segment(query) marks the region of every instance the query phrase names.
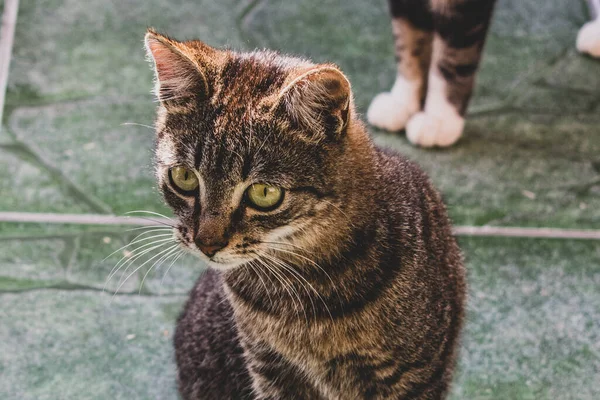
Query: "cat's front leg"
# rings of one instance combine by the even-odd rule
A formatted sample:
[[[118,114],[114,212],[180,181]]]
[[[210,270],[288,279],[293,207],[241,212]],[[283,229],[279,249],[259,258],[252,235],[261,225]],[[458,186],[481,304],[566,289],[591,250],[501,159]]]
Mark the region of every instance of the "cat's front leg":
[[[420,110],[425,92],[427,74],[431,55],[432,33],[433,21],[427,2],[410,0],[390,0],[390,9],[392,16],[392,26],[395,43],[395,52],[397,60],[397,74],[395,82],[390,92],[382,92],[374,98],[367,112],[367,119],[371,125],[390,131],[398,131],[404,129],[410,118]]]
[[[495,0],[432,0],[432,7],[434,30],[433,50],[428,79],[428,86],[424,110],[411,118],[406,128],[407,138],[414,144],[425,147],[439,146],[443,147],[452,145],[460,138],[464,127],[464,118],[473,89],[476,73],[480,60]]]

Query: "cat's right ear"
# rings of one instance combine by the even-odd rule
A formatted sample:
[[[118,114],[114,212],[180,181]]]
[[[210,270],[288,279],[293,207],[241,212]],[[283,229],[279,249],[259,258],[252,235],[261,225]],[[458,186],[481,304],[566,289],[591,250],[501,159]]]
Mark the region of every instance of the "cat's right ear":
[[[283,110],[290,117],[292,122],[300,131],[309,132],[312,139],[320,140],[325,137],[338,138],[344,133],[349,123],[352,104],[352,95],[349,81],[341,71],[333,65],[327,64],[321,64],[299,72],[282,90],[274,108]]]
[[[149,29],[145,36],[145,45],[148,57],[154,67],[155,75],[155,85],[154,92],[158,100],[167,108],[181,106],[193,99],[209,98],[209,86],[198,59],[197,49],[188,43],[174,40]],[[207,50],[209,46],[204,45]]]

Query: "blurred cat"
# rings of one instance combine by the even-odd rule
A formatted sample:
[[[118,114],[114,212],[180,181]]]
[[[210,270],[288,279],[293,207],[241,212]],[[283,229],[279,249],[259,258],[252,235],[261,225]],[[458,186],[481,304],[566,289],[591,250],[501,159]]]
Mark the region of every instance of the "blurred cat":
[[[449,146],[455,143],[463,133],[465,113],[473,90],[476,74],[496,0],[389,0],[398,69],[395,83],[390,92],[381,93],[373,99],[367,113],[369,123],[382,129],[393,131],[405,129],[408,140],[414,144],[425,147],[438,146]]]
[[[374,98],[367,112],[368,123],[385,130],[394,131],[405,129],[408,140],[414,144],[425,147],[439,146],[443,147],[453,145],[462,136],[465,115],[472,92],[486,37],[496,0],[389,0],[397,61],[397,77],[391,91],[382,93]],[[579,33],[577,46],[580,51],[600,57],[600,18],[585,25]],[[597,16],[600,9],[600,0],[588,0],[592,15]]]
[[[577,47],[580,52],[589,54],[591,56],[600,58],[600,0],[587,0],[591,14],[594,20],[587,23],[580,29],[577,39]]]

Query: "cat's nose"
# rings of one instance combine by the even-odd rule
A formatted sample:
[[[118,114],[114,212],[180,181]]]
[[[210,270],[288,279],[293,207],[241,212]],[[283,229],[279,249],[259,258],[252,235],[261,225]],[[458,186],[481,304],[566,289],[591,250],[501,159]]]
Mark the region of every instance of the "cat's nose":
[[[227,240],[221,240],[223,241],[202,238],[199,234],[195,239],[195,244],[206,256],[211,257],[217,252],[227,246],[228,242]]]
[[[198,228],[194,241],[196,245],[206,256],[210,257],[214,256],[214,254],[228,245],[228,235],[226,229],[227,225],[221,216],[207,213],[207,214],[202,215],[199,221]]]

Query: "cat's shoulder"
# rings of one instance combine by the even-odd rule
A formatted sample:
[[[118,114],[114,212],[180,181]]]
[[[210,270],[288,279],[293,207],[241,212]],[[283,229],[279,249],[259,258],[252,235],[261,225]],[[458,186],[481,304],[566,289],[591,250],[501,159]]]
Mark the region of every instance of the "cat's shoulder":
[[[423,171],[419,165],[405,157],[405,156],[390,148],[378,147],[376,149],[378,158],[377,163],[383,177],[387,182],[396,186],[420,186],[424,185],[429,186],[430,182],[427,174]]]

